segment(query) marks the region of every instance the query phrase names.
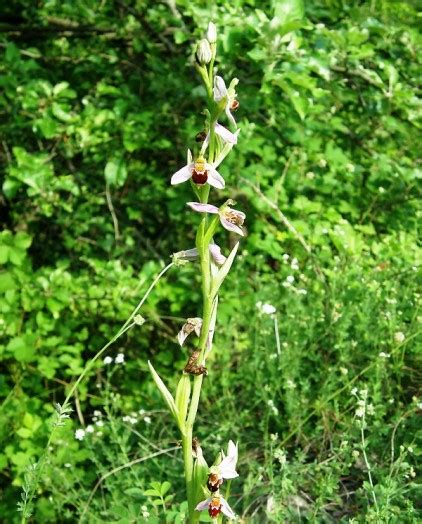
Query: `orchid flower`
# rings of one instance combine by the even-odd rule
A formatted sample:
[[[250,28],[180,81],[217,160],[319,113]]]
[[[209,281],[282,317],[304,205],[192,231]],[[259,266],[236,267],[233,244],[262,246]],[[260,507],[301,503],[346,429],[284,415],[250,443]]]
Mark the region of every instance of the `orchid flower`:
[[[207,486],[210,491],[213,492],[217,491],[223,482],[224,479],[230,480],[239,476],[236,470],[236,466],[238,458],[238,447],[231,439],[228,444],[227,455],[224,455],[223,451],[221,452],[223,457],[222,461],[218,465],[210,467],[210,473],[208,477]]]
[[[243,212],[230,208],[228,204],[234,204],[233,200],[229,199],[226,204],[225,204],[219,208],[217,206],[195,202],[188,202],[187,205],[195,211],[202,213],[218,214],[222,225],[226,229],[234,232],[244,237],[244,232],[241,227],[243,224],[246,216]]]
[[[226,500],[221,496],[214,496],[200,502],[195,509],[198,511],[208,510],[209,515],[213,518],[217,517],[221,512],[229,519],[234,519],[235,515],[233,511],[230,507]]]
[[[193,163],[191,153],[188,152],[188,164],[172,175],[171,184],[174,185],[182,183],[190,179],[197,185],[203,185],[206,183],[218,189],[223,189],[225,186],[225,182],[223,178],[212,165],[206,162],[205,158],[201,154]]]
[[[225,99],[226,101],[224,109],[227,117],[234,127],[237,127],[236,122],[231,112],[236,110],[239,106],[239,103],[236,98],[235,86],[239,83],[237,78],[233,79],[230,84],[228,90],[224,80],[221,76],[216,76],[214,82],[214,86],[213,90],[214,100],[217,104]]]
[[[193,261],[199,260],[199,253],[197,248],[193,248],[191,249],[182,251],[172,254],[173,261],[177,264],[177,263]],[[221,249],[218,245],[214,244],[209,244],[209,251],[214,263],[218,266],[222,266],[227,258],[221,253]]]
[[[202,318],[188,318],[182,328],[178,334],[178,341],[181,347],[184,343],[184,342],[189,335],[193,332],[197,335],[195,336],[200,337],[200,333],[202,325]]]

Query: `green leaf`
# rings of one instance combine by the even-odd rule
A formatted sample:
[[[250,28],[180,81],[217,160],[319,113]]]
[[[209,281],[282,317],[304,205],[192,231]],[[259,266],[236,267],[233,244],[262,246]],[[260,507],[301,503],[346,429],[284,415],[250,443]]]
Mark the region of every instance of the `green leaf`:
[[[133,488],[129,488],[124,491],[125,494],[136,499],[142,499],[145,494],[140,488],[134,487]]]
[[[144,495],[147,496],[158,497],[160,496],[160,492],[154,489],[148,489],[144,491]]]
[[[72,122],[76,120],[76,116],[70,113],[61,105],[55,102],[52,105],[52,112],[55,117],[60,121],[64,123],[68,123]]]
[[[296,28],[296,23],[303,19],[304,13],[304,5],[302,0],[273,0],[274,14],[274,19],[271,21],[272,25],[276,25],[284,29],[283,33],[285,34]],[[288,31],[286,30],[288,25],[292,25],[292,29],[288,28]]]
[[[11,247],[4,245],[0,245],[0,264],[5,264],[8,260]]]
[[[190,397],[191,388],[191,384],[189,375],[184,374],[179,381],[176,392],[175,398],[175,402],[179,415],[179,426],[182,431],[184,427],[188,408]]]
[[[0,293],[3,293],[7,291],[15,288],[15,282],[13,277],[11,273],[9,272],[4,272],[0,273]]]
[[[106,181],[110,186],[114,186],[119,187],[123,186],[126,180],[127,176],[127,170],[125,162],[123,157],[113,159],[108,161],[105,167],[104,173]]]
[[[160,492],[162,497],[163,495],[163,498],[165,494],[169,491],[171,487],[171,483],[167,481],[164,481],[161,485]]]
[[[148,361],[148,365],[154,381],[158,388],[163,398],[168,406],[170,411],[178,423],[178,411],[176,407],[174,399],[170,392],[153,367],[150,361]]]

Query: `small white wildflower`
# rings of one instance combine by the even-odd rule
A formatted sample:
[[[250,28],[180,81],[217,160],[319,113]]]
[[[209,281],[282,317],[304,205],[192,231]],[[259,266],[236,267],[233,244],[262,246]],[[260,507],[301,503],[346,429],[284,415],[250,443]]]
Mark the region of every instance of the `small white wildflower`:
[[[318,163],[319,167],[323,168],[326,167],[327,163],[326,159],[322,158],[321,158]]]
[[[71,467],[71,464],[70,463],[66,463],[65,462],[64,467],[69,468]]]
[[[348,171],[352,173],[355,172],[355,166],[351,163],[347,163],[349,164],[345,164],[347,165],[345,166]]]
[[[138,412],[140,416],[141,414],[141,416],[145,414],[145,410],[144,409],[140,409]]]
[[[363,407],[359,407],[355,412],[355,416],[359,418],[363,418],[365,415],[365,408]]]
[[[413,446],[408,446],[408,452],[412,454],[414,451],[412,447]]]
[[[374,404],[368,404],[367,407],[367,411],[368,415],[374,415],[375,411],[375,409],[373,405]]]
[[[360,454],[358,450],[353,450],[352,454],[355,459],[357,459],[358,458]]]
[[[97,410],[94,410],[93,414],[95,417],[99,417],[102,416],[102,415],[101,411]]]
[[[391,355],[389,353],[381,352],[380,351],[379,356],[380,358],[384,358],[385,359],[390,358]]]
[[[130,422],[130,418],[132,418],[128,415],[126,415],[122,417],[122,421],[125,422]]]
[[[287,461],[287,457],[285,452],[281,449],[276,449],[274,452],[274,458],[278,460],[281,466],[283,466],[285,465]]]
[[[147,416],[146,415],[143,419],[146,424],[150,424],[152,421],[151,417]]]
[[[97,437],[101,437],[103,434],[103,432],[102,431],[98,431],[96,434]]]
[[[357,391],[358,391],[356,387],[354,387],[351,391],[351,395],[355,396],[357,395]]]
[[[380,186],[378,188],[379,193],[382,194],[386,192],[384,191],[386,191],[384,187]]]
[[[295,281],[295,277],[292,275],[290,275],[286,277],[286,281],[290,283],[291,284]]]
[[[286,382],[286,387],[289,389],[296,389],[296,385],[293,380],[289,379]]]
[[[111,356],[107,356],[103,359],[103,363],[106,365],[112,364],[113,360]]]
[[[143,315],[137,314],[133,319],[136,325],[142,326],[145,322],[145,318],[141,316]]]
[[[411,466],[409,472],[409,474],[411,478],[415,478],[416,477],[416,473],[413,467],[414,466]]]
[[[270,434],[270,437],[271,441],[275,442],[276,441],[278,440],[278,433],[273,433],[275,434]]]
[[[348,373],[348,369],[344,367],[341,367],[340,370],[343,375],[347,375]]]
[[[267,303],[264,304],[263,304],[261,308],[261,312],[264,314],[271,315],[277,312],[276,308],[272,305]]]
[[[123,353],[118,353],[115,359],[115,364],[123,364],[125,362],[125,358]]]
[[[85,430],[83,429],[77,429],[75,432],[74,437],[75,435],[75,439],[82,441],[84,439],[85,435]]]
[[[275,405],[273,401],[271,399],[267,401],[267,404],[268,406],[275,415],[277,415],[279,412],[278,408]]]
[[[97,422],[96,420],[96,424],[99,428],[100,427],[104,426],[104,424],[102,420],[98,420]]]
[[[92,425],[88,425],[86,428],[86,433],[93,433],[94,431],[94,427]]]
[[[394,339],[397,343],[401,343],[405,340],[405,336],[403,332],[396,332],[394,335]]]
[[[286,254],[286,253],[282,255],[282,258],[284,262],[287,262],[289,259],[290,258],[288,254]]]
[[[301,295],[307,295],[307,290],[303,288],[299,288],[297,291],[298,294]]]
[[[367,399],[368,395],[368,391],[367,389],[363,389],[359,391],[360,396],[364,399]]]
[[[310,180],[314,179],[315,175],[315,173],[311,171],[307,172],[305,176],[306,176],[306,178]]]

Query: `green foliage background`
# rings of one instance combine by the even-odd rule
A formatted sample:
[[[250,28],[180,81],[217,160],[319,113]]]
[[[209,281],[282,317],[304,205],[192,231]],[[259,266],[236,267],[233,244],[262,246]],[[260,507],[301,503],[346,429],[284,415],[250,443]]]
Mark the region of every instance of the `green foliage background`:
[[[170,187],[169,176],[181,166],[202,124],[203,92],[193,67],[192,48],[212,17],[219,29],[219,72],[227,79],[238,76],[240,143],[221,170],[230,189],[217,197],[233,197],[247,214],[248,233],[233,271],[223,288],[216,347],[205,386],[197,433],[209,462],[230,437],[240,442],[240,478],[232,483],[232,507],[248,522],[417,522],[420,514],[416,465],[419,454],[416,437],[421,371],[418,367],[418,335],[420,331],[417,240],[420,125],[420,102],[417,96],[421,57],[416,8],[412,2],[323,0],[306,4],[303,21],[301,5],[292,0],[211,2],[188,0],[160,2],[89,0],[31,2],[22,0],[4,5],[0,25],[0,109],[1,161],[0,306],[1,484],[0,513],[4,522],[19,522],[16,506],[28,464],[37,460],[46,444],[54,401],[60,403],[88,360],[119,328],[172,252],[193,247],[196,217],[186,211],[185,202],[191,199],[188,185]],[[118,341],[108,354],[125,353],[125,366],[100,364],[78,391],[73,416],[54,441],[35,501],[34,522],[77,522],[84,508],[89,522],[183,522],[184,484],[175,428],[151,382],[146,363],[149,358],[172,387],[187,358],[174,339],[184,317],[198,315],[200,298],[195,266],[170,271],[141,311],[147,322]],[[353,387],[367,390],[375,412],[366,419],[365,447],[374,479],[377,513],[365,466]],[[109,476],[86,505],[100,476],[134,459],[165,449],[173,450]],[[258,301],[276,306],[280,347],[277,351],[273,317],[259,314]],[[80,442],[74,438],[75,429],[94,423],[96,430]]]

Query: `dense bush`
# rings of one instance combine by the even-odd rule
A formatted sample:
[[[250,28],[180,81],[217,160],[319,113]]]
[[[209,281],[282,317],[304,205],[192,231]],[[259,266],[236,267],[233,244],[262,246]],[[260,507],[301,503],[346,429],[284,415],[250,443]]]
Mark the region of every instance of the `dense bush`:
[[[219,66],[225,77],[239,77],[240,143],[223,170],[247,216],[248,233],[229,283],[224,287],[219,328],[197,432],[210,459],[230,437],[239,441],[241,479],[233,488],[234,509],[249,522],[416,522],[420,516],[414,468],[420,453],[415,443],[420,384],[417,344],[420,325],[417,258],[418,186],[420,37],[413,2],[325,0],[306,4],[305,18],[293,0],[215,2],[207,7],[200,1],[137,2],[88,0],[35,2],[21,0],[5,6],[0,26],[1,198],[0,268],[1,314],[1,469],[3,489],[0,508],[3,522],[19,522],[16,506],[29,465],[39,458],[47,442],[54,402],[61,402],[88,359],[116,333],[172,252],[193,247],[192,216],[184,211],[183,189],[169,186],[170,175],[184,162],[186,143],[193,147],[200,128],[203,94],[193,68],[192,46],[212,17],[220,31]],[[119,340],[107,354],[125,353],[125,365],[100,363],[76,392],[73,415],[52,443],[35,501],[34,522],[76,522],[84,511],[88,522],[183,522],[184,484],[176,434],[148,375],[146,361],[151,358],[170,383],[187,358],[174,339],[184,317],[195,315],[200,298],[195,267],[171,269],[141,310],[147,322]],[[108,475],[95,490],[97,481],[120,466],[143,457],[147,460]],[[82,440],[75,439],[75,430],[88,426],[96,429]],[[276,306],[276,317],[261,312],[259,302]]]

